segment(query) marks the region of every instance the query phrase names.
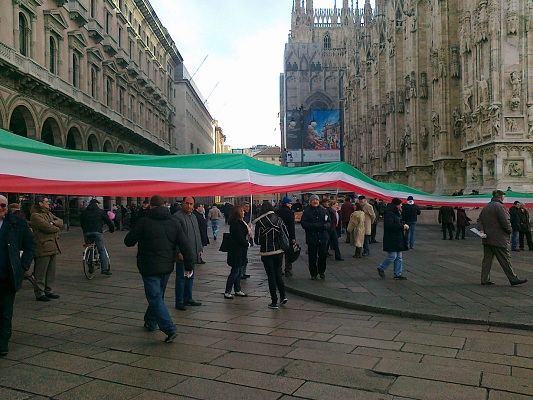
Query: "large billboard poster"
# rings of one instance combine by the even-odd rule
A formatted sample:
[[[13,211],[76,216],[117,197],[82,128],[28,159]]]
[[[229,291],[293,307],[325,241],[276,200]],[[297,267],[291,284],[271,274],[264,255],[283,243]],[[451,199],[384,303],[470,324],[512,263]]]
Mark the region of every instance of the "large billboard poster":
[[[302,153],[301,149],[303,148],[303,162],[325,162],[340,161],[341,141],[340,110],[297,110],[289,111],[287,117],[287,121],[290,121],[287,128],[287,161],[290,163],[302,163]]]

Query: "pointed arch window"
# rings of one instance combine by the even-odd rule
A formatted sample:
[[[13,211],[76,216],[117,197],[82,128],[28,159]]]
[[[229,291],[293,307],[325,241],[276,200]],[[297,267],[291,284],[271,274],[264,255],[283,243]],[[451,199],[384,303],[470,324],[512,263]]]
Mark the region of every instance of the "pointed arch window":
[[[325,49],[331,49],[331,38],[328,33],[324,36],[323,42],[324,48]]]
[[[19,50],[21,54],[25,56],[29,56],[30,29],[29,28],[28,21],[26,17],[23,13],[19,13]]]
[[[52,36],[50,36],[49,41],[49,71],[54,74],[57,74],[58,56],[58,48],[56,39]]]

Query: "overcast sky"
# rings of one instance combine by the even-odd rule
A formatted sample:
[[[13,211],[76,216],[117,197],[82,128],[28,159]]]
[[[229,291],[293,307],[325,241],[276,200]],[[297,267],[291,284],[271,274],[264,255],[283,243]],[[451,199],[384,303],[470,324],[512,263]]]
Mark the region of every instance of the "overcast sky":
[[[163,25],[167,28],[184,60],[185,65],[203,96],[213,118],[218,120],[227,138],[225,142],[235,148],[248,147],[259,144],[280,145],[279,112],[279,79],[283,69],[283,51],[290,29],[292,0],[149,0]],[[333,8],[334,0],[314,0],[314,8]],[[342,0],[338,0],[337,5],[342,7]],[[207,55],[205,62],[200,66]]]

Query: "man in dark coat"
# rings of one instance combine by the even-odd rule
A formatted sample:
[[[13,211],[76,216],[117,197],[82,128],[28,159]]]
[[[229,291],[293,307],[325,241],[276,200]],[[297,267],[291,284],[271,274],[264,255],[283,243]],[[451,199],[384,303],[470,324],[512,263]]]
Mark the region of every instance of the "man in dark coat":
[[[342,227],[346,232],[346,243],[350,243],[349,233],[346,231],[346,227],[347,227],[351,216],[355,209],[350,197],[346,197],[344,202],[341,206],[341,211],[340,209],[341,217]]]
[[[442,206],[439,210],[438,218],[438,222],[441,223],[443,238],[441,239],[446,240],[446,232],[448,232],[449,240],[453,240],[453,233],[455,218],[455,213],[453,207],[449,206]]]
[[[32,272],[28,271],[35,256],[35,241],[27,222],[21,218],[14,215],[8,207],[7,197],[0,195],[0,356],[6,356],[9,350],[8,345],[12,332],[12,321],[14,301],[16,292],[21,289],[24,276],[30,276]]]
[[[173,218],[176,218],[181,224],[183,230],[187,236],[194,251],[195,255],[192,263],[199,264],[202,258],[203,252],[203,247],[198,222],[195,216],[192,214],[195,200],[193,196],[185,196],[182,201],[180,210],[173,214]],[[201,302],[196,301],[192,298],[192,294],[194,279],[194,275],[193,271],[188,272],[184,269],[183,256],[178,248],[177,252],[176,271],[175,297],[176,301],[176,309],[183,311],[186,305],[193,306],[201,306]]]
[[[521,251],[525,250],[524,249],[524,235],[528,245],[529,251],[533,251],[533,242],[531,233],[530,228],[530,220],[528,211],[525,207],[524,204],[520,203],[520,223],[519,242],[519,246]]]
[[[276,213],[283,221],[287,229],[290,242],[292,244],[296,243],[295,232],[295,218],[294,213],[291,208],[292,202],[289,197],[284,197],[281,202],[281,206],[279,208]],[[292,268],[292,264],[289,260],[289,255],[286,251],[284,256],[285,262],[285,267],[284,276],[289,277],[293,275]]]
[[[417,217],[421,214],[421,210],[417,204],[415,204],[413,196],[407,196],[407,204],[402,206],[402,218],[405,224],[409,225],[409,229],[405,231],[405,235],[406,243],[408,243],[410,249],[414,249],[415,234],[415,230],[417,221]]]
[[[503,201],[506,193],[500,190],[494,190],[492,199],[482,210],[477,221],[479,230],[487,236],[482,239],[484,253],[484,257],[482,262],[481,281],[481,285],[492,285],[495,283],[490,280],[490,272],[494,256],[495,256],[512,286],[525,283],[528,279],[521,279],[515,274],[511,264],[509,249],[509,240],[512,230],[509,213],[503,205]]]
[[[301,224],[306,233],[306,243],[308,246],[309,270],[312,280],[316,280],[319,274],[321,279],[325,279],[326,262],[327,254],[328,235],[327,231],[331,224],[328,214],[324,208],[320,206],[319,197],[316,195],[311,195],[309,199],[309,206],[304,212],[301,219]]]
[[[200,231],[201,239],[203,247],[204,246],[208,246],[206,245],[210,243],[209,242],[207,231],[207,220],[204,214],[204,205],[200,203],[195,203],[193,213],[196,217],[197,218]],[[199,264],[202,264],[206,262],[204,262],[199,262]]]
[[[378,267],[377,270],[380,277],[385,278],[385,271],[391,263],[394,263],[394,279],[399,280],[407,280],[402,274],[403,261],[402,256],[402,251],[407,250],[404,237],[404,231],[408,230],[409,226],[402,221],[401,216],[402,203],[400,199],[394,197],[391,202],[387,207],[384,218],[383,250],[389,253],[387,257]]]
[[[107,253],[106,251],[102,228],[104,222],[108,226],[110,233],[114,232],[115,227],[105,210],[99,208],[98,204],[101,203],[96,199],[91,199],[87,208],[81,212],[80,219],[80,224],[83,231],[84,240],[87,245],[94,241],[100,255],[101,265],[101,273],[105,275],[113,275],[109,269]],[[89,269],[89,272],[92,273],[92,264]]]
[[[519,251],[518,244],[518,240],[520,229],[520,201],[515,201],[513,205],[509,210],[510,221],[512,230],[511,239],[511,251]]]
[[[169,209],[163,205],[164,201],[161,196],[155,195],[150,199],[150,208],[146,218],[141,219],[125,237],[124,242],[126,246],[131,247],[138,243],[137,266],[144,282],[145,294],[149,305],[144,317],[144,327],[149,331],[161,330],[167,335],[165,342],[172,342],[177,336],[177,329],[172,320],[164,301],[165,290],[171,273],[174,269],[174,263],[178,245],[183,258],[183,264],[186,271],[192,271],[193,267],[194,254],[188,239],[183,230],[179,221],[171,216]]]

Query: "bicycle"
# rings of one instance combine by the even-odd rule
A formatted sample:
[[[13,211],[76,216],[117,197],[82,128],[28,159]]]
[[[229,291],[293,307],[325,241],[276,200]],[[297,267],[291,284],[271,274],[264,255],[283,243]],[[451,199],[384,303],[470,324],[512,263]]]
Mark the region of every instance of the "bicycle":
[[[87,279],[90,280],[94,277],[94,271],[101,268],[100,254],[94,240],[91,240],[91,243],[87,244],[84,244],[83,260],[83,267],[84,273]],[[105,251],[107,256],[108,262],[108,267],[110,271],[111,265],[110,258],[106,247]]]

